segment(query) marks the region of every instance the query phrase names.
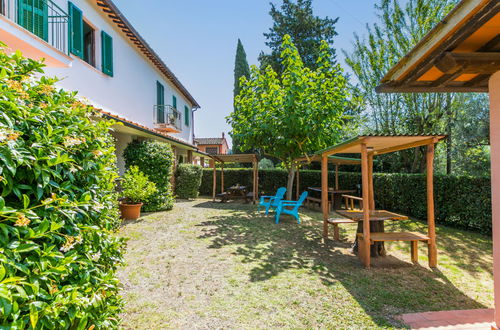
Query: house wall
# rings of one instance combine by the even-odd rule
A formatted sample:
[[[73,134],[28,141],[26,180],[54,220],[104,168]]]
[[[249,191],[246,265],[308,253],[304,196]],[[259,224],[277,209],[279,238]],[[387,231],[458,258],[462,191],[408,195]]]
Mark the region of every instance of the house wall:
[[[495,309],[495,324],[500,327],[500,72],[496,72],[489,80],[490,112],[490,133],[491,155],[491,182],[492,196],[491,200],[492,204],[492,223],[493,245],[494,287]]]
[[[223,148],[223,145],[220,145],[214,144],[212,145],[197,145],[198,149],[201,151],[206,152],[207,147],[208,148],[212,148],[216,147],[218,151],[217,153],[219,154],[223,154],[227,153],[227,149],[228,148]],[[225,152],[223,152],[224,150],[225,149]]]
[[[46,67],[45,71],[47,75],[62,78],[58,85],[65,89],[78,91],[79,95],[88,99],[95,106],[144,125],[153,128],[153,113],[156,102],[156,81],[160,81],[165,87],[165,104],[172,104],[172,95],[177,96],[177,106],[182,115],[182,132],[171,135],[193,144],[193,114],[190,110],[189,128],[184,125],[184,106],[193,107],[174,85],[167,80],[159,70],[148,60],[139,51],[103,12],[100,8],[95,5],[95,1],[83,0],[73,0],[73,4],[83,11],[84,20],[95,28],[95,41],[96,69],[78,57],[71,54],[72,61],[69,68]],[[101,72],[101,30],[103,30],[113,38],[113,57],[114,77],[109,77]],[[63,0],[54,0],[63,10],[68,11],[68,2]]]
[[[133,141],[134,137],[130,134],[123,133],[114,131],[116,132],[111,133],[115,139],[115,153],[117,157],[117,164],[119,175],[123,175],[125,171],[125,161],[123,155],[123,153],[128,144]]]

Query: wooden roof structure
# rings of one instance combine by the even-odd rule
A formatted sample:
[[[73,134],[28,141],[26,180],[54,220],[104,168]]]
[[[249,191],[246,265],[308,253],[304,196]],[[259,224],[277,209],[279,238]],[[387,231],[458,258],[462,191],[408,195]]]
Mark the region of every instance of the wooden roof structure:
[[[328,197],[328,163],[331,156],[339,153],[356,154],[361,154],[362,190],[362,204],[363,218],[362,223],[363,233],[358,235],[359,250],[358,254],[365,267],[369,268],[371,261],[371,247],[374,242],[400,240],[412,241],[412,260],[415,260],[416,252],[415,244],[419,241],[424,241],[428,242],[429,262],[429,267],[437,267],[437,255],[434,212],[433,169],[435,144],[447,136],[441,135],[399,135],[387,136],[366,135],[356,137],[334,146],[326,148],[315,153],[316,156],[321,158],[321,202],[323,217],[323,237],[328,239],[328,227],[332,220],[329,216]],[[381,210],[376,210],[375,205],[373,182],[373,164],[374,156],[391,152],[413,148],[427,146],[426,158],[427,162],[427,209],[428,235],[423,235],[416,233],[376,233],[372,238],[370,221],[374,220],[372,216]],[[338,224],[334,224],[334,228],[338,230]]]
[[[344,157],[338,156],[329,156],[328,158],[328,162],[332,164],[339,165],[357,165],[361,164],[361,159]],[[302,157],[295,160],[298,162],[304,163],[309,162],[321,162],[321,156],[317,154],[316,154],[305,157]]]
[[[463,0],[405,56],[385,75],[376,90],[383,93],[390,92],[488,92],[488,80],[491,75],[500,70],[500,0]]]
[[[213,169],[213,188],[212,195],[214,202],[216,197],[217,191],[217,177],[216,162],[219,162],[221,165],[221,182],[220,189],[221,193],[224,193],[224,163],[238,162],[239,163],[252,163],[253,166],[252,198],[254,204],[258,195],[258,156],[255,154],[207,154],[212,160],[211,164]]]

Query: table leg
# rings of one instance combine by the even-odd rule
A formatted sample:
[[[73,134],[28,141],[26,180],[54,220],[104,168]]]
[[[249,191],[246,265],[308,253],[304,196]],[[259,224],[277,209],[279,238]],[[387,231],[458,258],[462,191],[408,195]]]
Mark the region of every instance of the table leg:
[[[418,241],[411,241],[411,259],[412,263],[418,263]]]

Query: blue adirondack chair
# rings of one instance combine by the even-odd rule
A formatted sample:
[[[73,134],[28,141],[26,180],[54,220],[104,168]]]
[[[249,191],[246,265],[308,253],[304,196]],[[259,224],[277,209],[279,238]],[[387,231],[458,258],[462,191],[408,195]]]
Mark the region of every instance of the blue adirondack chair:
[[[297,220],[297,221],[300,225],[300,218],[298,212],[299,208],[307,197],[308,193],[307,191],[304,191],[300,196],[299,200],[297,201],[281,200],[278,205],[275,212],[276,212],[275,219],[276,224],[280,223],[279,222],[279,219],[281,214],[288,214],[294,216]]]
[[[265,206],[266,210],[265,214],[267,215],[271,207],[275,208],[278,206],[279,200],[280,202],[283,198],[286,192],[286,188],[284,187],[280,187],[277,191],[275,196],[261,196],[258,208],[259,213],[260,211],[261,206]]]

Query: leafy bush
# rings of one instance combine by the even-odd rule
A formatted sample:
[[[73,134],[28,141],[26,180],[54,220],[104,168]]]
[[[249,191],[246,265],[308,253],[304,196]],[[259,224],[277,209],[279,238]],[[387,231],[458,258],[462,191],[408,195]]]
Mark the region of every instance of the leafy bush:
[[[198,197],[202,176],[202,167],[198,165],[185,164],[181,164],[177,167],[176,180],[176,193],[179,198],[185,198],[185,199]]]
[[[121,196],[124,198],[124,202],[128,204],[139,204],[144,201],[152,195],[157,192],[156,184],[150,181],[149,180],[148,176],[141,172],[137,166],[131,166],[124,174],[121,186],[122,186]]]
[[[492,222],[491,213],[491,183],[489,177],[480,177],[435,175],[435,188],[436,222],[443,224],[484,233],[491,233]],[[376,207],[402,213],[422,220],[426,220],[426,185],[425,174],[396,174],[374,173],[374,182]],[[259,194],[273,195],[279,187],[286,186],[287,178],[287,171],[280,169],[259,170]],[[252,169],[226,169],[224,173],[224,179],[227,186],[238,183],[252,187]],[[310,186],[321,187],[321,172],[314,170],[301,170],[300,175],[300,191]],[[357,172],[339,172],[339,184],[342,189],[352,189],[356,190],[361,183],[361,174]],[[212,169],[204,169],[200,191],[201,195],[212,195]],[[335,176],[334,172],[329,172],[329,185],[333,187]],[[219,189],[220,183],[220,170],[217,176]]]
[[[259,169],[272,169],[274,168],[274,164],[273,163],[270,159],[266,158],[264,158],[260,160],[258,165]]]
[[[43,73],[43,64],[22,57],[19,53],[7,56],[2,48],[0,52],[0,295],[0,328],[18,329],[116,328],[122,303],[115,272],[122,259],[123,242],[112,234],[119,222],[114,182],[117,177],[113,141],[109,133],[111,122],[99,119],[99,113],[77,100],[74,93],[55,89],[54,80],[44,77],[36,78],[35,74]]]
[[[149,212],[167,210],[172,209],[174,200],[170,181],[172,176],[172,172],[174,160],[174,156],[170,144],[153,141],[139,141],[135,140],[128,145],[124,151],[124,155],[126,167],[137,166],[139,170],[148,176],[150,181],[156,183],[157,192],[148,198],[144,203],[143,210]]]

